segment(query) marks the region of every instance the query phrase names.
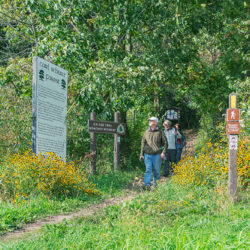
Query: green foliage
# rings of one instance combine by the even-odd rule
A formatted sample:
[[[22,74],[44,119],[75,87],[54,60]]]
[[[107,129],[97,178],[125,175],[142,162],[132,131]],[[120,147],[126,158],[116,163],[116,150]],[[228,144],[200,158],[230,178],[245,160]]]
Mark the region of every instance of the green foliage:
[[[94,0],[86,1],[61,0],[37,1],[2,0],[0,33],[6,46],[0,48],[1,73],[0,80],[2,93],[8,90],[4,95],[9,104],[16,98],[19,106],[15,109],[25,110],[21,115],[30,113],[27,109],[31,110],[31,67],[26,68],[24,61],[31,63],[30,59],[34,54],[42,57],[68,70],[70,77],[69,89],[68,136],[68,156],[78,160],[88,152],[89,138],[86,128],[90,112],[96,112],[99,119],[112,121],[114,112],[119,110],[125,114],[123,123],[129,115],[128,112],[135,110],[151,113],[160,117],[164,114],[166,107],[174,105],[182,108],[183,119],[182,124],[195,126],[201,117],[201,126],[207,130],[219,120],[223,121],[222,115],[227,107],[229,93],[236,91],[239,96],[239,105],[247,114],[247,75],[248,65],[247,50],[248,28],[247,3],[243,1],[168,1],[98,1]],[[17,115],[8,117],[4,106],[4,116],[12,121],[11,129],[13,134],[10,138],[18,137],[18,149],[26,145],[31,123],[19,123]],[[109,137],[99,136],[100,145],[109,145],[112,141]],[[138,138],[134,144],[134,135],[131,142],[129,137],[126,143],[126,148],[134,149],[134,145],[140,143]],[[15,151],[8,141],[1,152],[5,153],[7,144],[11,152]],[[20,103],[19,98],[26,96],[30,103]],[[129,154],[122,149],[123,157]],[[21,129],[14,129],[16,123]],[[19,143],[22,134],[24,139]],[[104,152],[104,147],[98,151]],[[135,131],[129,131],[132,135]],[[7,49],[11,52],[6,54]]]
[[[131,166],[135,169],[139,168],[144,170],[146,168],[145,167],[144,163],[140,163],[139,160],[140,151],[141,143],[141,139],[143,135],[143,134],[148,127],[148,120],[147,120],[150,116],[148,113],[148,111],[144,112],[140,110],[134,110],[128,113],[128,127],[129,131],[130,147],[130,154],[128,158],[129,158],[131,162]]]
[[[13,153],[17,153],[19,151],[25,151],[30,147],[31,137],[32,110],[31,101],[32,96],[31,81],[32,76],[31,71],[31,60],[22,58],[18,58],[11,60],[9,66],[5,68],[0,66],[0,137],[0,155],[3,156],[7,154]]]
[[[36,21],[34,17],[33,13],[29,12],[25,1],[15,0],[0,0],[0,37],[1,35],[0,44],[0,66],[4,66],[8,65],[8,62],[17,57],[24,58],[28,57],[36,43],[36,32],[35,25]]]

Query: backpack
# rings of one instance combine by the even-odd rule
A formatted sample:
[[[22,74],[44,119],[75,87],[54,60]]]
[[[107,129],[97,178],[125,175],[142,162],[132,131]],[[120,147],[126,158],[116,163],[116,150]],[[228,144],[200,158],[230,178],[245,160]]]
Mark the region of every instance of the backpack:
[[[186,139],[183,133],[179,131],[182,136],[181,141],[181,145],[182,143],[183,149],[186,145]]]
[[[180,130],[179,133],[183,136],[180,138],[182,147],[183,149],[186,145],[186,139],[184,135]],[[177,141],[177,134],[176,136],[176,143]],[[177,129],[175,128],[176,133],[177,131]]]

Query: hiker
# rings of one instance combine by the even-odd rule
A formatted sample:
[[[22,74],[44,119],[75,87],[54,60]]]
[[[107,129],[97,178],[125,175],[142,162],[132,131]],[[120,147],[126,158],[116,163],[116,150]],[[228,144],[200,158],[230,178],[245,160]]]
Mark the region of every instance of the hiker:
[[[145,189],[150,189],[151,181],[152,169],[153,171],[153,185],[156,186],[157,182],[160,178],[161,159],[165,159],[165,154],[167,147],[167,141],[163,131],[160,130],[158,126],[158,118],[154,117],[148,118],[149,122],[149,128],[145,132],[142,139],[141,144],[140,160],[144,160],[146,168],[144,179]]]
[[[175,127],[172,127],[172,122],[168,120],[165,120],[163,124],[165,129],[164,130],[168,143],[168,148],[167,148],[165,160],[164,165],[164,176],[167,177],[171,174],[173,174],[173,163],[177,162],[176,161],[176,156],[177,152],[176,147],[176,137],[181,138],[182,138],[182,136],[178,130],[177,131]]]
[[[181,159],[181,157],[182,151],[184,147],[186,144],[186,139],[184,135],[181,131],[181,127],[179,123],[175,124],[175,127],[177,131],[181,134],[181,136],[180,138],[177,134],[176,139],[176,149],[177,151],[176,156],[176,160],[175,164],[179,164],[178,163]]]

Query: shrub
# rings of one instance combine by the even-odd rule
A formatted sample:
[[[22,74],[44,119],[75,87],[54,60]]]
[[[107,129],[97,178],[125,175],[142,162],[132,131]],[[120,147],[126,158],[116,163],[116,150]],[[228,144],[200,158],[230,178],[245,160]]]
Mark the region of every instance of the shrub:
[[[176,183],[187,186],[192,185],[210,185],[208,186],[222,185],[226,184],[226,181],[228,177],[228,138],[224,134],[219,141],[213,144],[209,141],[206,146],[202,148],[200,153],[195,156],[188,156],[184,158],[174,167],[174,171],[176,174],[173,178]],[[249,164],[250,158],[248,136],[239,139],[238,147],[237,164],[237,171],[238,179],[241,185],[246,186],[249,184]]]
[[[14,155],[4,160],[0,164],[0,196],[4,199],[9,198],[15,200],[21,197],[24,199],[31,195],[41,194],[42,193],[50,197],[55,196],[57,197],[62,196],[71,196],[87,194],[90,195],[99,194],[95,187],[87,178],[85,173],[82,168],[75,166],[73,162],[66,163],[61,160],[61,158],[52,153],[41,154],[37,156],[29,151],[22,154],[20,153]]]

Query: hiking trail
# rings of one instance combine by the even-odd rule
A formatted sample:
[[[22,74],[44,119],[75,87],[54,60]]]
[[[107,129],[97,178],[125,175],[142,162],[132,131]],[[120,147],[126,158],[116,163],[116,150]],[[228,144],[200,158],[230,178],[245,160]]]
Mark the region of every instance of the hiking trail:
[[[103,201],[98,204],[90,205],[77,211],[72,212],[67,214],[62,214],[51,216],[23,225],[23,227],[15,230],[11,232],[8,232],[0,236],[0,241],[5,242],[5,243],[11,240],[16,240],[22,238],[27,235],[31,235],[31,234],[39,231],[43,226],[52,224],[56,224],[61,222],[65,220],[69,221],[78,218],[89,216],[94,214],[101,210],[104,210],[106,207],[120,204],[129,200],[133,199],[138,195],[143,193],[143,176],[135,178],[130,184],[128,188],[125,191],[125,195],[118,197],[112,197],[108,199],[104,199]],[[193,154],[195,149],[195,145],[197,138],[197,132],[191,129],[187,130],[183,130],[183,134],[185,135],[187,144],[183,150],[183,157],[188,154]],[[160,184],[165,182],[170,178],[161,177]]]

